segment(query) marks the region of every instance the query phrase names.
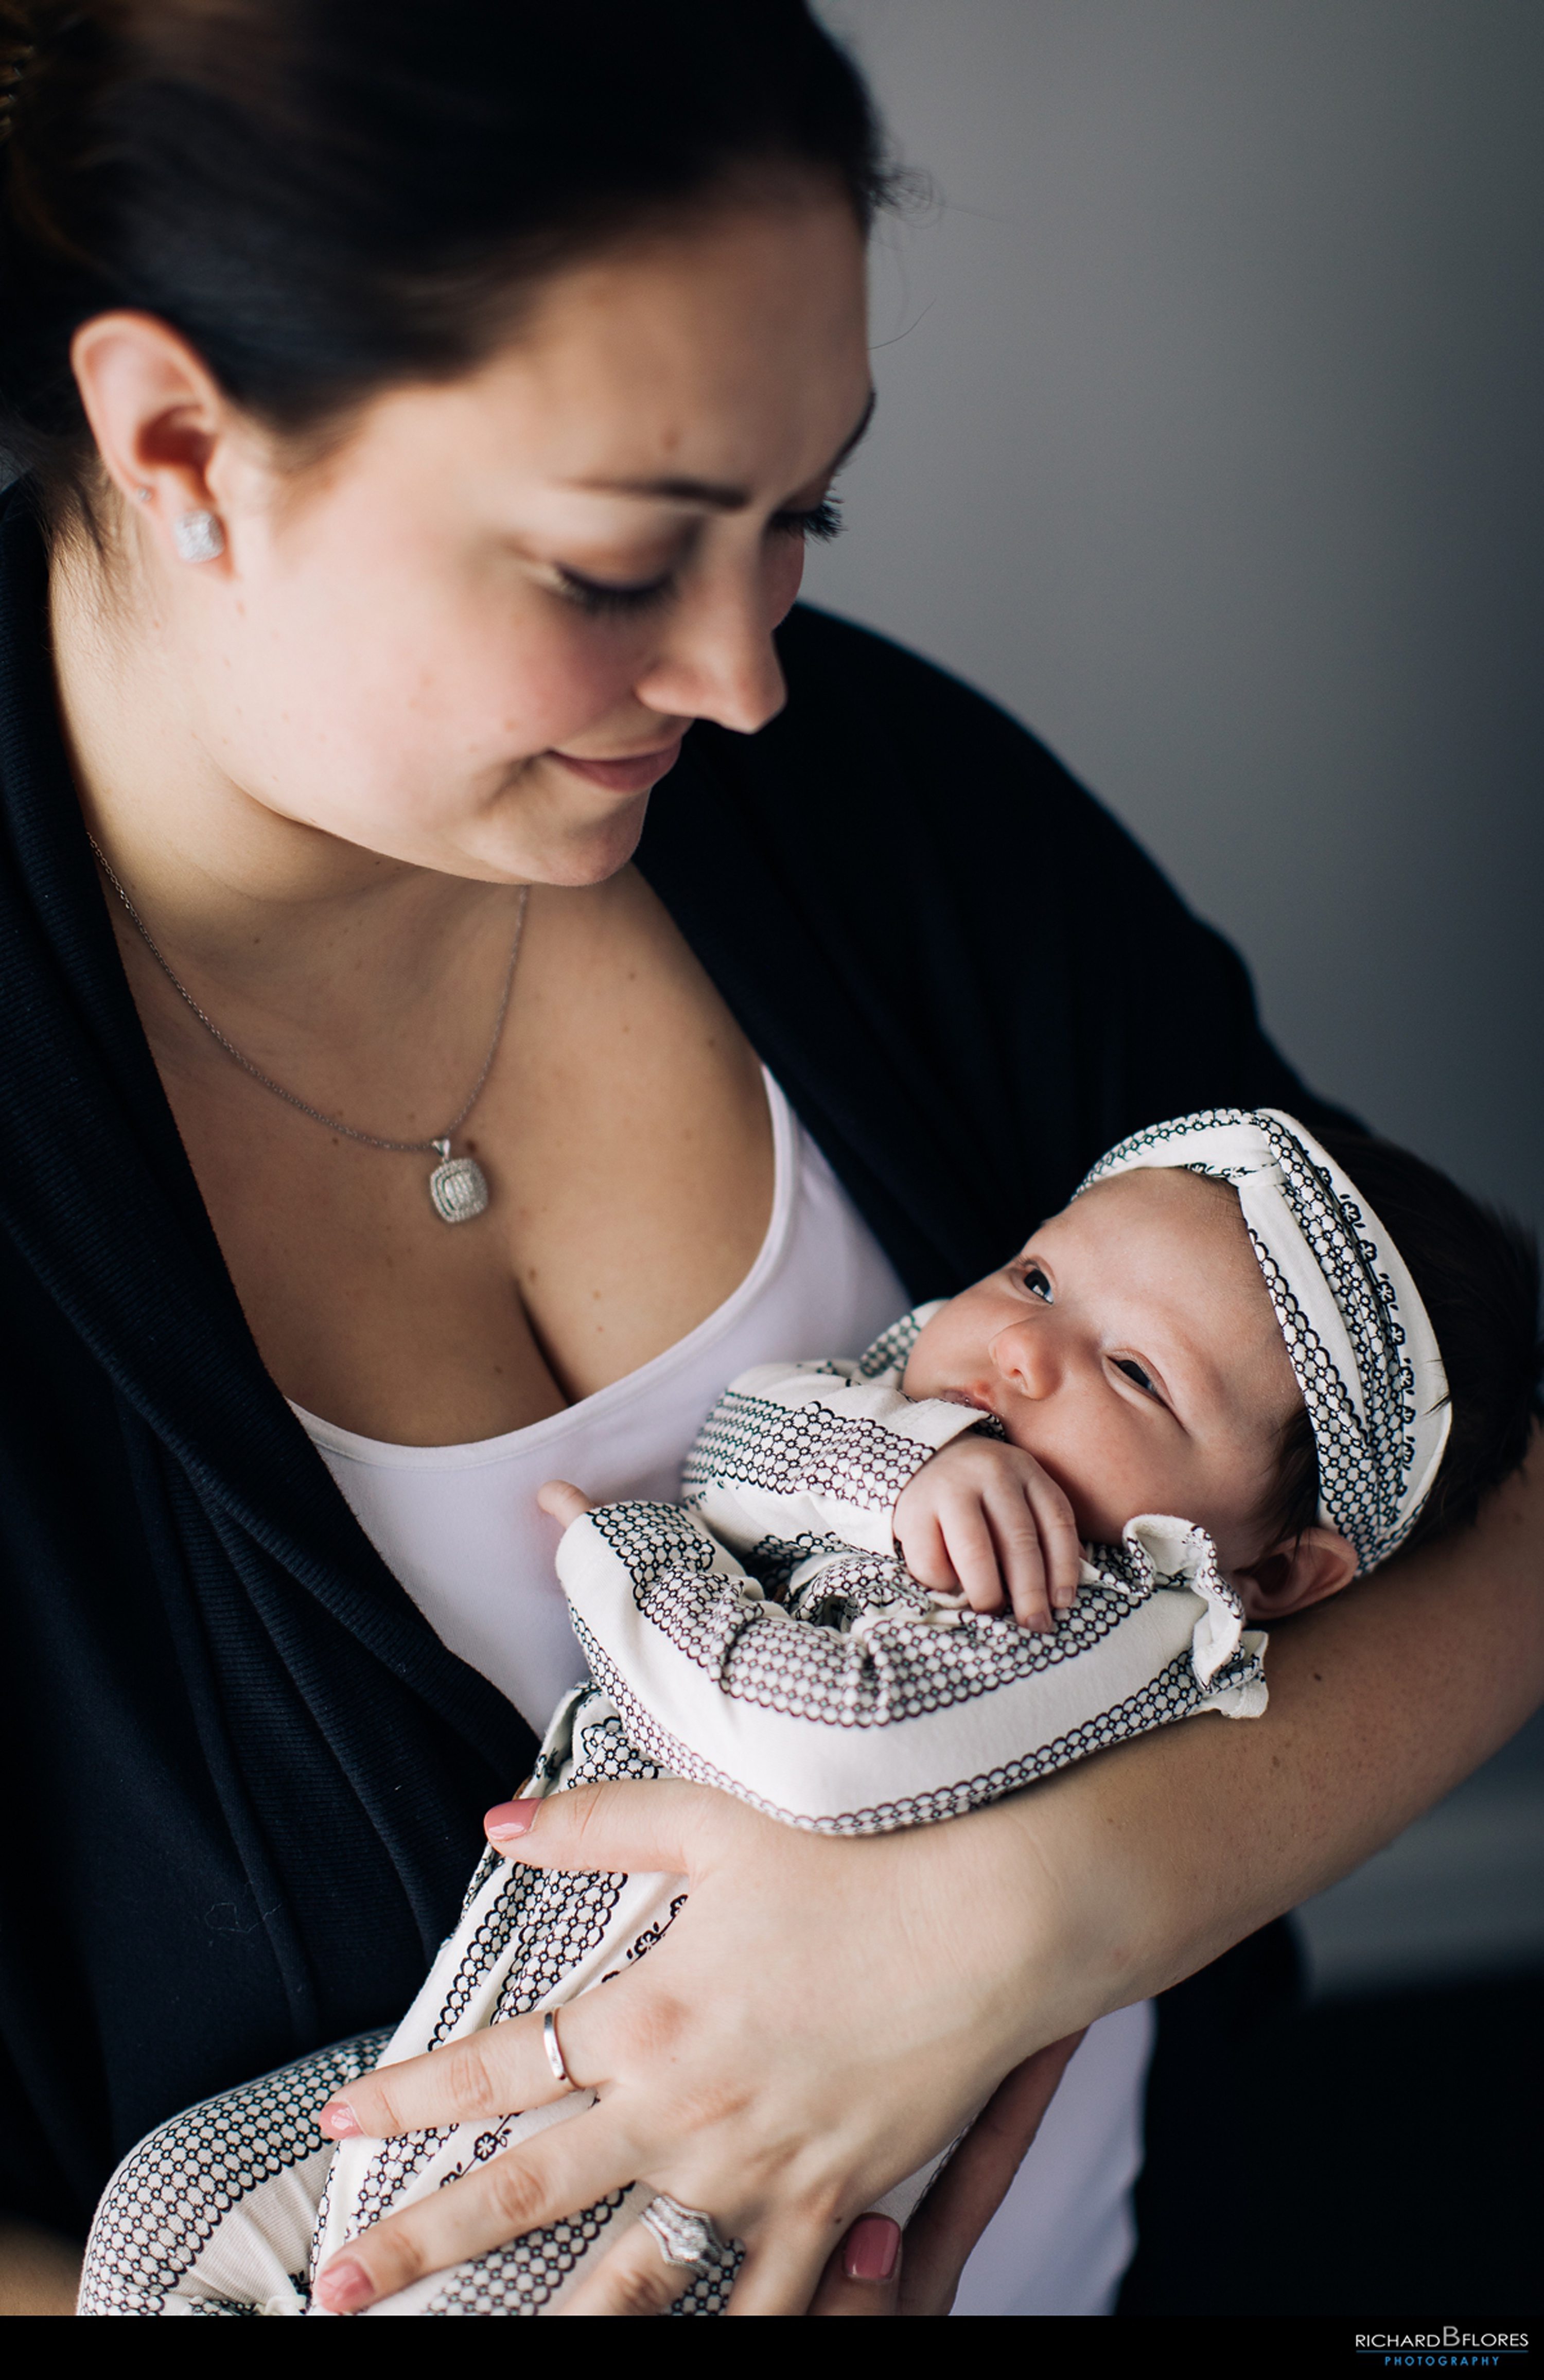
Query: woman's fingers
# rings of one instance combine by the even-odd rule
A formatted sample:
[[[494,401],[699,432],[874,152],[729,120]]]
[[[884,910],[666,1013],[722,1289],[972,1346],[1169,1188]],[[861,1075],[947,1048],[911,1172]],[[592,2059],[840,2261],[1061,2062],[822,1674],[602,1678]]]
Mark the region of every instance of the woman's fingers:
[[[694,2278],[690,2270],[667,2264],[653,2235],[637,2222],[577,2289],[553,2311],[560,2316],[602,2317],[657,2316],[665,2313]]]
[[[812,2232],[787,2216],[748,2248],[725,2312],[730,2318],[797,2317],[807,2314],[831,2252],[831,2230]]]
[[[899,2312],[904,2242],[900,2228],[892,2218],[870,2213],[859,2217],[849,2228],[838,2249],[830,2257],[808,2312],[814,2317],[892,2317]]]
[[[638,2155],[605,2120],[602,2111],[589,2106],[572,2120],[555,2120],[548,2129],[361,2232],[322,2268],[314,2293],[329,2313],[352,2313],[436,2271],[450,2268],[546,2225],[572,2216],[629,2185]]]
[[[908,2227],[897,2311],[904,2315],[947,2315],[967,2261],[1007,2192],[1083,2034],[1078,2033],[1046,2046],[1023,2062],[1004,2079],[939,2176]],[[861,2311],[856,2306],[833,2311]]]
[[[330,2264],[322,2302],[359,2304],[575,2213],[641,2179],[711,2213],[721,2230],[748,2245],[736,2308],[801,2315],[845,2222],[956,2131],[991,2086],[991,2060],[1023,2036],[1002,2029],[1015,1995],[981,1986],[984,1956],[1007,1930],[1015,1978],[1027,1967],[1015,1895],[994,1894],[980,1923],[975,1847],[990,1813],[916,1834],[837,1843],[775,1824],[724,1795],[663,1779],[587,1788],[541,1801],[520,1857],[554,1868],[684,1875],[691,1895],[663,1940],[602,1990],[584,1992],[559,2011],[563,2054],[577,2081],[602,2088],[602,2100],[555,2099],[537,2015],[518,2018],[351,2084],[346,2095],[360,2133],[424,2130],[526,2107],[544,2129],[369,2229]],[[614,2276],[620,2301],[640,2287],[635,2264]],[[873,2025],[874,1976],[882,1976],[887,2022]],[[936,1912],[920,1958],[915,1910]],[[867,2111],[854,2145],[853,2108]]]
[[[495,2122],[513,2110],[541,2107],[566,2095],[567,2088],[555,2075],[543,2047],[541,2014],[509,2020],[423,2056],[367,2072],[324,2107],[318,2120],[324,2136],[336,2141],[362,2135],[381,2139],[460,2122]],[[578,2002],[562,2010],[562,2050],[575,2083],[587,2089],[594,2079],[585,2070],[581,2042],[584,2020]]]
[[[1053,2044],[1023,2063],[999,2087],[914,2218],[902,2258],[899,2228],[887,2217],[869,2214],[850,2227],[836,2254],[827,2254],[829,2240],[785,2217],[745,2259],[728,2311],[735,2315],[796,2315],[807,2310],[825,2317],[947,2313],[966,2262],[1010,2186],[1081,2034]],[[592,2111],[582,2120],[556,2122],[539,2135],[361,2234],[318,2277],[317,2297],[330,2311],[347,2313],[600,2200],[626,2185],[636,2156]],[[684,2292],[689,2274],[666,2263],[653,2234],[635,2224],[561,2310],[565,2313],[614,2317],[661,2313]]]
[[[717,1857],[720,1834],[715,1819],[731,1828],[739,1806],[730,1796],[673,1779],[632,1780],[574,1788],[534,1802],[500,1805],[500,1813],[518,1807],[529,1821],[518,1835],[491,1834],[490,1839],[504,1858],[540,1867],[617,1874],[663,1873],[693,1876]]]
[[[606,2318],[662,2315],[694,2283],[693,2269],[668,2263],[655,2236],[640,2221],[634,2224],[574,2292],[554,2311],[561,2315]]]
[[[580,2286],[556,2309],[563,2316],[622,2318],[662,2315],[692,2285],[693,2270],[666,2262],[655,2236],[640,2222],[636,2222]],[[807,2228],[784,2221],[760,2248],[744,2253],[725,2312],[730,2316],[799,2316],[808,2309],[827,2245],[827,2238],[812,2236]]]

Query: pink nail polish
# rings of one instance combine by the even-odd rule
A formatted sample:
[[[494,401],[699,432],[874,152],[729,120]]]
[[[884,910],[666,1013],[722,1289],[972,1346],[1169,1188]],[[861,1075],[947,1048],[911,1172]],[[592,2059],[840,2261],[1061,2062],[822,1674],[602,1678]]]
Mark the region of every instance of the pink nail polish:
[[[485,1832],[489,1840],[496,1844],[522,1837],[529,1832],[541,1805],[540,1799],[518,1799],[494,1807],[485,1816]]]
[[[369,2276],[361,2265],[352,2259],[343,2258],[333,2262],[319,2277],[313,2294],[328,2311],[336,2313],[355,2312],[372,2301],[375,2292]]]
[[[881,2283],[890,2279],[895,2269],[901,2239],[900,2228],[893,2219],[878,2215],[868,2215],[860,2218],[848,2231],[844,2251],[844,2269],[850,2279]]]
[[[322,2108],[318,2119],[319,2126],[328,2137],[336,2140],[354,2138],[361,2135],[362,2128],[354,2111],[346,2099],[339,2097],[331,2101]]]

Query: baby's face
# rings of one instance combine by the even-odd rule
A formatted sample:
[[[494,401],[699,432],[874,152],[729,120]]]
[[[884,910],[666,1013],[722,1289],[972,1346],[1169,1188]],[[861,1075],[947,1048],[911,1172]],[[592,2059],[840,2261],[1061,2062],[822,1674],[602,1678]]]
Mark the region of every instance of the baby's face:
[[[966,1402],[998,1415],[1013,1442],[1033,1455],[1066,1492],[1085,1540],[1116,1542],[1125,1523],[1142,1512],[1172,1513],[1200,1523],[1213,1537],[1225,1572],[1254,1563],[1266,1552],[1260,1518],[1272,1487],[1282,1430],[1300,1400],[1294,1375],[1234,1194],[1226,1185],[1179,1171],[1139,1171],[1098,1184],[1045,1223],[1010,1264],[950,1302],[921,1331],[904,1377],[907,1395]]]

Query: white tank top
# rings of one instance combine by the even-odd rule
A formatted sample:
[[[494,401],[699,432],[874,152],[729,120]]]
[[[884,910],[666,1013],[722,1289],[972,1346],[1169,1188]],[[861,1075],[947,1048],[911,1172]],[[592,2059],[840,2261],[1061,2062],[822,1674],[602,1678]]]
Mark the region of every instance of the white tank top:
[[[492,1682],[541,1734],[560,1694],[585,1671],[553,1565],[559,1527],[536,1507],[535,1493],[547,1479],[566,1478],[601,1501],[627,1497],[675,1500],[685,1457],[708,1413],[733,1377],[754,1364],[790,1357],[857,1354],[910,1304],[906,1289],[771,1075],[765,1076],[776,1159],[772,1214],[760,1253],[737,1291],[686,1338],[638,1370],[544,1420],[496,1438],[454,1446],[401,1446],[364,1438],[295,1408],[365,1532],[444,1644]]]

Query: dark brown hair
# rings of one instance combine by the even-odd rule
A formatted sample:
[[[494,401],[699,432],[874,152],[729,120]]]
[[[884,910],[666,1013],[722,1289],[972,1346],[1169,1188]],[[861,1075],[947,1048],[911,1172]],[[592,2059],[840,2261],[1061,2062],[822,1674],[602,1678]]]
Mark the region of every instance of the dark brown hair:
[[[1395,1243],[1431,1318],[1448,1377],[1453,1422],[1443,1460],[1425,1507],[1404,1547],[1409,1549],[1474,1520],[1483,1496],[1522,1464],[1535,1419],[1543,1418],[1544,1345],[1540,1336],[1540,1265],[1536,1238],[1511,1217],[1471,1197],[1436,1169],[1401,1148],[1369,1135],[1325,1129],[1317,1136],[1362,1194]],[[1269,1527],[1272,1545],[1294,1537],[1316,1520],[1321,1482],[1307,1410],[1299,1407],[1283,1432]]]
[[[67,358],[74,331],[98,311],[127,307],[159,315],[188,338],[229,395],[278,432],[306,436],[392,382],[453,376],[475,364],[513,324],[522,286],[640,224],[705,198],[738,175],[788,164],[831,176],[865,225],[887,186],[876,121],[861,78],[797,0],[0,0],[0,453],[36,483],[47,517],[90,503],[95,458]]]

